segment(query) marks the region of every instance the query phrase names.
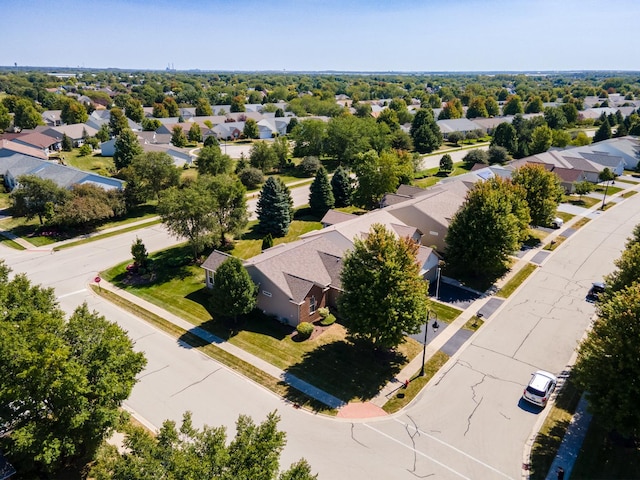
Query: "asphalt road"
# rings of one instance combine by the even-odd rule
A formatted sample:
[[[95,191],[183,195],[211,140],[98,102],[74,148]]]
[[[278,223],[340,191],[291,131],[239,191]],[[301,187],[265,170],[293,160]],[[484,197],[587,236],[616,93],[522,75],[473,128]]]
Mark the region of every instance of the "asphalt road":
[[[479,478],[519,478],[523,447],[540,412],[521,403],[519,398],[531,372],[539,368],[560,373],[568,362],[594,310],[584,297],[592,281],[611,271],[632,229],[640,220],[640,195],[635,195],[586,225],[562,244],[530,278],[527,284],[498,311],[462,351],[455,355],[410,407],[395,416],[356,422],[322,417],[292,408],[270,392],[232,372],[92,294],[87,286],[99,271],[130,257],[130,246],[138,235],[151,252],[175,242],[160,225],[83,245],[51,254],[47,251],[19,252],[0,245],[0,255],[15,272],[26,272],[34,282],[55,288],[61,305],[68,313],[83,301],[127,330],[138,349],[145,352],[149,362],[125,406],[137,412],[148,424],[159,427],[164,419],[179,420],[186,409],[193,411],[195,424],[224,425],[232,429],[238,414],[249,414],[258,422],[269,412],[278,409],[288,441],[280,463],[285,467],[302,456],[308,459],[321,479],[350,479]]]

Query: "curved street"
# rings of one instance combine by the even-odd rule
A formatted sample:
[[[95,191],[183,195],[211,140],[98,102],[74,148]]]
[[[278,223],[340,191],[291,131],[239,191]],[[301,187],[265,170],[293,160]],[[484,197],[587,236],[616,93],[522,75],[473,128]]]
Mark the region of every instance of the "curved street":
[[[407,409],[393,416],[363,420],[329,418],[294,409],[278,397],[91,293],[88,285],[98,272],[130,257],[130,246],[138,236],[151,252],[176,243],[160,225],[85,244],[51,254],[48,249],[16,251],[2,245],[0,255],[15,272],[26,272],[33,282],[55,288],[61,306],[69,312],[83,302],[126,329],[138,348],[146,353],[148,364],[126,405],[150,426],[159,427],[164,419],[180,420],[184,410],[192,410],[196,424],[233,426],[238,414],[248,414],[260,422],[268,412],[278,409],[288,441],[280,463],[284,467],[304,456],[321,479],[342,478],[360,479],[465,478],[516,478],[521,477],[522,451],[541,412],[520,402],[522,389],[536,368],[562,374],[595,310],[584,298],[591,283],[610,272],[634,226],[640,222],[640,195],[635,195],[602,213],[559,246],[516,293],[510,297],[488,321],[446,365]]]

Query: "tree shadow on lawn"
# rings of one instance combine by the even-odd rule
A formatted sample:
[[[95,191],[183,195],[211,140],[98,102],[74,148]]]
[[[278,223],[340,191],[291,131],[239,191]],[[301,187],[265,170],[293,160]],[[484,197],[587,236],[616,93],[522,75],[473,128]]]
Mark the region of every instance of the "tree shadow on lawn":
[[[569,421],[560,421],[553,426],[549,432],[545,434],[539,433],[536,438],[536,442],[531,454],[531,464],[532,468],[530,474],[532,479],[544,479],[548,471],[551,466],[566,431],[569,425]]]
[[[213,312],[210,308],[208,298],[209,298],[208,290],[205,286],[203,288],[186,296],[186,298],[202,305],[213,318],[201,324],[200,327],[209,332],[227,341],[241,331],[253,332],[262,335],[271,337],[278,341],[282,340],[293,332],[293,328],[280,322],[256,309],[247,315],[239,315],[237,319],[229,318],[216,318]]]
[[[369,400],[377,395],[382,388],[397,375],[408,359],[402,354],[394,351],[377,352],[369,344],[362,342],[353,343],[346,341],[339,341],[323,345],[305,354],[302,361],[288,368],[286,372],[295,376],[347,402],[359,399],[363,401]]]

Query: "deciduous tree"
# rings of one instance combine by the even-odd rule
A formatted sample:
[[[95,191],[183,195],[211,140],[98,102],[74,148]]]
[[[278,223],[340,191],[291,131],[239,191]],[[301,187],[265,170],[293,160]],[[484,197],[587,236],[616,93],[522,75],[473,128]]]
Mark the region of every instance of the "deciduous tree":
[[[131,204],[140,204],[150,200],[154,200],[158,198],[159,193],[171,187],[178,185],[180,178],[180,171],[176,168],[171,156],[164,152],[147,152],[133,158],[129,166],[123,170],[122,174],[127,182],[125,189],[126,195]]]
[[[420,109],[414,116],[410,131],[415,149],[420,153],[429,153],[438,148],[442,143],[442,135],[440,130],[433,117],[432,109]]]
[[[406,335],[418,333],[427,313],[427,302],[428,284],[420,275],[416,257],[418,246],[414,241],[408,238],[397,238],[382,225],[378,224],[372,226],[364,240],[356,239],[353,249],[344,256],[341,280],[343,291],[338,302],[340,314],[346,321],[347,329],[350,336],[368,341],[376,348],[391,349],[404,342]]]
[[[119,170],[128,166],[131,162],[133,158],[143,153],[143,149],[139,142],[136,134],[130,129],[126,127],[116,138],[114,146],[115,151],[113,156],[115,167]]]
[[[139,373],[146,363],[143,354],[134,352],[132,342],[120,327],[94,312],[90,312],[86,305],[78,307],[67,322],[57,304],[53,290],[35,286],[21,273],[8,281],[9,269],[1,265],[0,294],[3,306],[0,318],[0,365],[0,428],[8,433],[0,442],[5,451],[10,453],[10,459],[25,476],[51,476],[66,462],[84,455],[91,455],[117,424],[121,404],[129,395]]]
[[[88,117],[87,111],[84,105],[75,99],[69,98],[63,103],[61,111],[60,117],[63,122],[67,124],[74,124],[83,123],[87,121]]]
[[[215,175],[232,173],[233,161],[230,156],[223,154],[220,147],[217,144],[212,146],[205,146],[200,151],[196,163],[199,175]]]
[[[324,144],[327,134],[327,124],[320,120],[311,119],[302,121],[295,126],[291,132],[291,137],[294,142],[294,149],[293,154],[295,157],[318,156],[318,157],[324,153]]]
[[[477,182],[467,195],[465,202],[452,218],[446,237],[446,258],[448,267],[462,277],[473,277],[494,280],[506,271],[511,254],[518,249],[526,234],[530,219],[522,188],[497,177],[486,181]]]
[[[410,183],[413,175],[413,165],[409,154],[399,154],[389,151],[382,152],[379,156],[375,151],[371,150],[363,154],[359,154],[355,159],[353,168],[357,181],[352,197],[353,203],[364,208],[372,208],[377,207],[384,194],[390,192],[395,192],[401,183]]]
[[[252,311],[256,304],[257,287],[254,283],[243,265],[241,260],[235,257],[228,257],[217,269],[214,275],[214,280],[213,287],[211,291],[210,304],[214,315],[218,318],[232,318],[236,323],[238,315],[243,315]]]
[[[510,124],[506,122],[503,122],[496,127],[490,144],[506,148],[509,153],[513,155],[517,152],[518,146],[518,139],[516,129]]]
[[[272,149],[270,144],[264,141],[258,141],[253,144],[250,151],[250,165],[267,173],[273,171],[278,163],[278,158],[275,151]]]
[[[53,207],[63,203],[67,195],[67,191],[59,186],[52,179],[43,179],[34,175],[24,175],[17,178],[19,186],[12,191],[11,196],[13,203],[13,215],[18,216],[25,216],[28,220],[37,216],[41,225],[44,223],[44,219],[50,218],[53,211]]]
[[[125,441],[129,451],[122,455],[112,448],[104,448],[90,474],[98,480],[121,480],[157,478],[206,479],[204,478],[267,480],[316,480],[317,476],[312,474],[309,464],[303,459],[291,465],[289,469],[279,474],[279,457],[285,445],[285,433],[277,429],[279,418],[275,413],[269,414],[264,422],[256,425],[250,417],[241,415],[236,422],[236,435],[228,445],[226,428],[204,426],[201,430],[194,427],[191,415],[189,411],[183,416],[182,425],[178,429],[173,421],[165,421],[157,436],[153,436],[142,428],[134,428]]]
[[[519,185],[524,189],[526,201],[529,207],[532,224],[544,226],[549,225],[552,220],[556,215],[556,211],[564,193],[560,178],[555,173],[548,171],[541,164],[527,164],[513,171],[512,180],[514,184]]]
[[[171,143],[175,146],[180,148],[185,147],[188,141],[183,129],[181,125],[175,125],[172,129]]]
[[[598,416],[598,420],[605,426],[629,438],[640,434],[640,412],[637,407],[637,400],[640,396],[640,383],[632,380],[640,377],[640,358],[637,354],[637,347],[640,340],[640,287],[635,276],[634,282],[614,292],[607,298],[598,304],[598,316],[585,341],[580,345],[578,359],[572,371],[579,386],[585,390],[590,412]]]
[[[259,128],[257,123],[253,118],[249,118],[245,120],[245,125],[243,130],[243,134],[245,138],[251,139],[255,139],[259,138]]]
[[[450,155],[448,154],[444,154],[440,160],[439,165],[439,171],[444,173],[447,174],[451,173],[453,169],[453,161]]]

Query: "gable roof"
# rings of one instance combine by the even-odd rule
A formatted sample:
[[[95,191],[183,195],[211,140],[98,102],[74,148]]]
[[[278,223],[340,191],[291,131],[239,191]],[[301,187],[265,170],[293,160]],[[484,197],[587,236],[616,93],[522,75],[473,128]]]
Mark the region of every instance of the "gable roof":
[[[0,141],[0,156],[7,156],[12,155],[16,153],[22,154],[31,157],[46,160],[48,157],[42,150],[15,142],[16,141],[9,141],[4,139]]]
[[[291,243],[274,246],[261,254],[245,261],[245,266],[249,272],[254,268],[270,280],[295,303],[301,303],[313,285],[317,285],[323,288],[331,286],[339,288],[336,282],[339,278],[338,272],[342,269],[341,259],[344,254],[353,245],[347,240],[338,236],[321,235],[310,238],[303,238]],[[333,256],[334,262],[330,261]],[[339,265],[334,264],[339,261]]]
[[[32,132],[24,135],[21,135],[13,140],[15,142],[36,148],[42,149],[46,149],[59,142],[62,138],[54,138],[50,136],[46,135],[39,132]]]
[[[65,188],[69,188],[74,185],[79,184],[91,184],[102,187],[107,190],[116,189],[121,190],[124,185],[123,181],[116,179],[102,176],[89,172],[87,172],[53,162],[19,154],[0,158],[0,172],[5,175],[8,174],[15,179],[22,175],[34,175],[40,178],[53,180],[58,186]]]
[[[326,213],[321,220],[322,225],[332,225],[346,221],[356,217],[356,215],[342,212],[336,210],[330,209]]]
[[[232,256],[226,253],[216,250],[214,250],[205,261],[201,266],[205,269],[215,271],[223,262],[232,257]]]

